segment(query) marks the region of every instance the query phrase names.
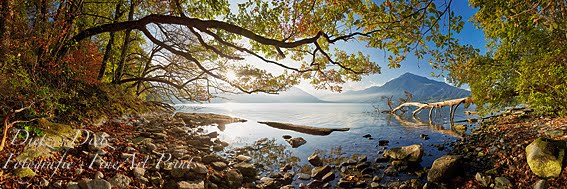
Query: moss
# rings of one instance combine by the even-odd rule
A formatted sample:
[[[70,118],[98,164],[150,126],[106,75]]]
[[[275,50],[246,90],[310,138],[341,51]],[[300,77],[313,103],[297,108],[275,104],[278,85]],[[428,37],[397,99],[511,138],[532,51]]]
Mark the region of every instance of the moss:
[[[22,168],[14,169],[13,171],[13,175],[19,177],[33,177],[37,175],[34,171],[29,168],[25,167],[27,168]]]
[[[533,173],[538,176],[546,178],[551,177],[557,177],[560,175],[562,168],[562,164],[564,157],[565,150],[554,145],[554,142],[541,138],[536,139],[536,140],[526,147],[526,152],[528,164]]]
[[[62,147],[74,147],[74,144],[70,144],[76,134],[77,130],[68,125],[62,124],[52,123],[45,119],[39,119],[38,122],[38,127],[43,129],[44,135],[42,140],[40,137],[33,137],[28,141],[38,141],[43,140],[41,145],[30,144],[26,144],[26,145],[23,151],[16,159],[20,161],[27,160],[33,160],[40,157],[46,158],[52,156],[51,152],[56,149]]]

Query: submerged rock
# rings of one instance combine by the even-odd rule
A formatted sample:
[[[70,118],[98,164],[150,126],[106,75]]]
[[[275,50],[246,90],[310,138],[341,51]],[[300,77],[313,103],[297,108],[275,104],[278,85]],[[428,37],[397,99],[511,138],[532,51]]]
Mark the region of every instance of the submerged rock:
[[[387,140],[379,140],[379,146],[385,146],[389,144],[389,141]]]
[[[553,142],[543,138],[539,138],[535,140],[530,144],[526,148],[526,155],[528,164],[532,172],[538,176],[546,178],[551,177],[558,177],[562,170],[562,163],[564,156],[565,150],[557,147]]]
[[[389,150],[385,150],[383,156],[386,157],[397,160],[405,160],[415,162],[421,161],[421,159],[424,153],[424,150],[422,146],[418,144],[413,145],[401,147],[393,148]]]
[[[333,132],[336,131],[347,131],[350,129],[348,128],[323,128],[307,126],[291,124],[290,123],[270,122],[263,122],[259,121],[258,123],[268,125],[268,126],[280,129],[291,130],[307,134],[316,135],[328,135]]]
[[[456,155],[444,155],[434,161],[432,166],[428,173],[427,178],[428,182],[438,182],[447,181],[454,176],[455,176],[458,171],[459,167],[460,161],[463,157]]]

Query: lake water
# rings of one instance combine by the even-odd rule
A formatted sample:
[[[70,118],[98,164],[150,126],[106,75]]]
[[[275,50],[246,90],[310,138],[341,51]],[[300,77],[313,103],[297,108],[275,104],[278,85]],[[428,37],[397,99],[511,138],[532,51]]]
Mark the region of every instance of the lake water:
[[[417,144],[423,144],[426,154],[420,164],[424,167],[430,167],[434,160],[444,154],[450,148],[446,148],[442,152],[432,145],[439,144],[447,144],[459,138],[459,134],[449,129],[448,118],[448,111],[441,113],[442,117],[435,116],[436,127],[429,125],[427,119],[427,110],[423,111],[420,116],[422,123],[410,118],[400,118],[393,115],[378,113],[372,104],[350,103],[221,103],[217,104],[194,104],[176,105],[177,110],[181,112],[202,112],[222,114],[249,120],[243,123],[235,123],[227,125],[223,128],[215,127],[205,127],[207,132],[218,131],[222,140],[230,143],[232,147],[240,147],[253,144],[257,140],[261,138],[274,139],[276,144],[281,144],[287,146],[285,150],[288,155],[297,156],[300,160],[300,164],[307,164],[307,157],[317,150],[329,152],[333,149],[341,148],[341,156],[360,155],[366,155],[370,161],[379,156],[378,151],[383,150],[378,144],[378,140],[390,140],[388,148]],[[326,136],[316,136],[288,130],[277,129],[266,125],[257,123],[259,121],[267,121],[282,122],[316,127],[335,128],[351,128],[345,132],[336,131]],[[303,137],[308,143],[297,148],[292,148],[281,136],[290,135],[294,137]],[[469,118],[463,114],[463,107],[455,114],[455,121]],[[427,140],[420,138],[420,134],[427,134],[431,138]],[[362,136],[367,134],[371,134],[373,141]]]

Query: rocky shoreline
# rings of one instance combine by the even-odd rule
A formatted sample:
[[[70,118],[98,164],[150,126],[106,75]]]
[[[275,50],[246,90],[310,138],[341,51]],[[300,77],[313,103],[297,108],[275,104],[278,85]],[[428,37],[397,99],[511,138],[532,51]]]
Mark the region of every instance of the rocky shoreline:
[[[274,140],[260,139],[250,146],[225,150],[230,145],[220,140],[216,132],[207,133],[200,127],[213,124],[221,126],[235,122],[244,122],[245,120],[214,114],[181,113],[174,116],[169,113],[154,113],[110,119],[83,129],[78,140],[67,144],[52,141],[49,145],[12,145],[0,157],[5,167],[0,173],[0,184],[5,188],[36,187],[45,188],[181,188],[394,188],[526,188],[548,186],[559,188],[566,182],[566,174],[556,178],[540,179],[531,172],[525,158],[525,147],[539,136],[564,141],[567,119],[531,118],[523,114],[494,117],[481,123],[473,133],[452,144],[453,148],[450,153],[436,160],[431,167],[422,167],[418,164],[424,154],[422,145],[398,146],[388,146],[387,141],[380,141],[382,149],[377,152],[381,156],[371,161],[365,156],[354,155],[347,157],[315,152],[307,159],[310,165],[298,165],[299,160],[285,153],[286,146],[277,145]],[[43,121],[44,127],[55,129],[51,134],[66,132],[68,138],[74,138],[68,134],[80,131],[69,126]],[[68,162],[68,166],[55,169],[40,167],[30,162],[41,161],[46,162]],[[410,179],[398,180],[398,174],[411,175]],[[37,153],[46,151],[45,146],[49,147],[49,156]],[[291,144],[291,136],[283,136],[287,141]]]

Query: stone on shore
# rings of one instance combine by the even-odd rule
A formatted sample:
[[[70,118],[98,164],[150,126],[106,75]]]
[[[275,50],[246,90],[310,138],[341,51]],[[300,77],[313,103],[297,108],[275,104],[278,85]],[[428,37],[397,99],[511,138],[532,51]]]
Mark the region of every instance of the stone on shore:
[[[204,189],[205,187],[204,181],[181,181],[177,183],[177,185],[178,189]]]
[[[242,173],[243,176],[248,177],[255,177],[257,173],[256,174],[256,169],[254,165],[247,163],[242,162],[237,164],[236,165],[235,163],[234,168],[238,170]]]
[[[420,161],[424,153],[424,150],[422,146],[418,144],[414,144],[414,145],[399,147],[394,148],[387,150],[385,150],[383,156],[386,157],[397,160],[405,160],[413,162],[417,162]]]
[[[428,182],[439,182],[448,181],[451,177],[455,176],[458,171],[460,163],[461,158],[463,157],[456,155],[444,155],[434,161],[432,166],[428,173],[427,178]]]
[[[530,168],[533,173],[540,177],[546,178],[551,177],[558,177],[562,170],[562,163],[564,156],[565,150],[557,147],[553,142],[543,138],[538,138],[526,147],[526,155],[528,164]]]
[[[306,144],[307,141],[301,137],[295,137],[297,138],[293,138],[286,140],[292,147],[292,148],[296,148],[302,145]]]
[[[330,166],[326,165],[325,166],[317,167],[313,168],[312,171],[311,177],[317,180],[321,180],[324,176],[330,172],[331,172],[332,168]]]
[[[319,155],[315,153],[310,156],[308,158],[309,163],[314,166],[322,166],[322,162],[319,156],[317,156]]]

